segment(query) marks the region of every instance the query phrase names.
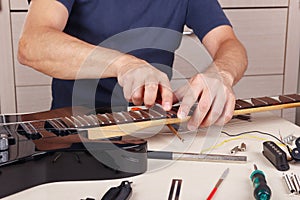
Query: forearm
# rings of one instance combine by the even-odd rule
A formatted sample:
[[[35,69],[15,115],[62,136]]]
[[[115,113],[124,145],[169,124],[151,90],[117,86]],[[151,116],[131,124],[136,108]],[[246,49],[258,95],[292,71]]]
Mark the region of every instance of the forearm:
[[[230,85],[232,85],[232,86],[238,82],[242,77],[244,73],[247,68],[247,62],[248,64],[246,51],[242,44],[237,40],[235,39],[228,39],[223,42],[218,49],[213,58],[214,62],[214,64],[222,76],[228,80]]]
[[[25,28],[19,43],[18,59],[23,64],[31,67],[41,72],[53,77],[63,79],[99,78],[116,77],[117,75],[117,68],[113,64],[119,57],[123,55],[122,53],[112,50],[96,46],[89,44],[55,29],[46,27],[37,27],[32,30],[27,30]]]

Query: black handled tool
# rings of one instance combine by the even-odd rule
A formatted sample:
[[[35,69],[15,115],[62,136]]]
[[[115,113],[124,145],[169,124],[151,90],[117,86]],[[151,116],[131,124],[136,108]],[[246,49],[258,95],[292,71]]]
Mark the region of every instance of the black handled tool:
[[[105,194],[102,198],[101,200],[127,200],[131,197],[132,191],[131,184],[132,182],[127,181],[123,181],[119,186],[110,188]]]

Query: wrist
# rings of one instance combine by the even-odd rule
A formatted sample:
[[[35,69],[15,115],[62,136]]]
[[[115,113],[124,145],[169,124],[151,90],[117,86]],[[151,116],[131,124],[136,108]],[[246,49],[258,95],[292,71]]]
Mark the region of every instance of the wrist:
[[[222,71],[219,72],[220,76],[221,74],[222,79],[226,84],[231,86],[232,88],[235,83],[235,79],[234,77],[230,72],[222,70]]]
[[[122,54],[115,59],[111,65],[111,66],[113,69],[116,78],[123,74],[131,68],[132,68],[136,65],[133,63],[136,63],[138,59],[135,57],[129,54]]]
[[[205,73],[213,73],[217,74],[222,81],[227,85],[231,86],[232,87],[235,83],[235,75],[229,71],[225,69],[220,68],[216,63],[213,63],[206,71]]]

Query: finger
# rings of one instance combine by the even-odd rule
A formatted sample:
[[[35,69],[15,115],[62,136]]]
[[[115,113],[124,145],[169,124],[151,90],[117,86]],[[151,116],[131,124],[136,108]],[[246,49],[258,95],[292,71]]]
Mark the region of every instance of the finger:
[[[225,106],[226,100],[225,95],[223,95],[223,91],[222,93],[217,93],[217,95],[214,100],[209,111],[203,120],[200,126],[203,127],[208,127],[215,123],[220,117],[222,114]]]
[[[191,108],[197,100],[203,89],[203,84],[200,83],[203,81],[196,80],[198,81],[191,81],[189,87],[185,93],[184,98],[183,96],[182,101],[177,114],[179,118],[185,118],[188,114]]]
[[[163,107],[165,111],[167,111],[171,110],[173,102],[173,95],[169,80],[168,79],[166,76],[160,83],[159,87],[159,91],[161,96],[162,106]]]
[[[144,87],[144,83],[137,83],[136,81],[133,85],[132,90],[131,99],[134,105],[142,105],[143,101]]]
[[[144,102],[145,106],[150,107],[152,107],[154,104],[156,99],[158,88],[158,83],[157,83],[153,81],[154,82],[146,83],[144,89],[145,87],[144,92]]]
[[[132,102],[132,84],[134,83],[130,82],[125,82],[127,83],[123,85],[123,89],[124,97],[128,102]]]
[[[224,125],[231,120],[234,112],[235,104],[235,95],[232,93],[231,92],[228,96],[228,98],[225,105],[223,112],[219,119],[214,123],[217,125],[222,126]]]
[[[188,123],[188,129],[191,130],[196,130],[200,125],[209,111],[211,107],[213,101],[213,97],[210,91],[206,90],[204,90],[201,95],[200,99],[196,108],[191,118]]]

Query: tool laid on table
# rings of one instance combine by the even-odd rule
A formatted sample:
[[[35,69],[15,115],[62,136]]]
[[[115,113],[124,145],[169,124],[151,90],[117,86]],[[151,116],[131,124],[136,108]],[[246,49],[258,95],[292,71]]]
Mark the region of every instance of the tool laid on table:
[[[231,149],[230,153],[233,154],[234,154],[240,151],[241,152],[245,151],[246,149],[246,144],[245,143],[241,143],[240,148],[239,146],[235,146],[235,147]]]
[[[298,175],[293,173],[290,175],[289,175],[285,173],[284,172],[283,177],[288,188],[290,192],[290,193],[299,194],[300,194],[300,180]]]
[[[182,183],[182,179],[173,179],[172,182],[168,198],[168,200],[179,200],[179,197]],[[175,195],[174,194],[174,190],[176,190]]]
[[[227,176],[229,172],[229,168],[227,168],[223,173],[216,184],[211,192],[207,198],[207,200],[211,200],[215,194],[217,190],[223,181]]]
[[[254,196],[256,200],[269,200],[271,196],[271,190],[268,186],[266,181],[264,173],[260,170],[259,171],[257,167],[254,163],[254,169],[255,169],[252,173],[250,177],[251,181],[253,182],[254,190]]]
[[[131,186],[132,182],[126,181],[122,181],[120,185],[119,186],[110,188],[104,195],[101,199],[102,200],[127,200],[131,197],[132,193],[132,189]]]
[[[178,152],[160,151],[148,151],[147,156],[148,154],[148,159],[156,159],[173,160],[177,160],[194,161],[213,162],[223,162],[242,163],[246,163],[247,161],[247,156],[226,155],[224,154],[209,154],[189,153]]]

